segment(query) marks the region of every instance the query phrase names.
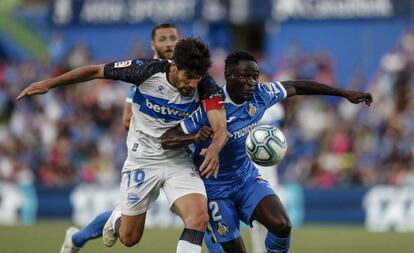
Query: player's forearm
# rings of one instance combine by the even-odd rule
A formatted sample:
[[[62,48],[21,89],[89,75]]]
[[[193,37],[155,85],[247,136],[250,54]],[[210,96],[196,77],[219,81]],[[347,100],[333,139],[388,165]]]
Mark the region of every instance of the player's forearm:
[[[188,134],[190,135],[178,136],[180,137],[176,136],[164,137],[166,138],[161,137],[161,143],[163,148],[166,149],[176,149],[181,148],[196,142],[195,134]]]
[[[180,125],[177,125],[177,126],[173,128],[168,130],[160,137],[161,140],[161,144],[164,149],[175,149],[184,147],[195,142],[196,140],[196,134],[185,134]]]
[[[226,115],[226,111],[221,109],[222,110],[213,110],[208,112],[207,114],[211,127],[213,131],[213,136],[212,141],[210,145],[211,146],[215,148],[220,152],[226,143],[228,139],[227,131],[227,127],[225,115]]]
[[[288,93],[288,96],[297,95],[325,95],[338,96],[345,97],[347,93],[346,90],[339,88],[334,87],[329,85],[314,81],[302,80],[299,80],[295,81],[285,81],[281,82],[282,84],[286,89]]]
[[[104,78],[103,67],[105,65],[92,65],[88,66],[80,67],[66,73],[55,78],[50,79],[46,80],[47,84],[49,88],[54,88],[60,86],[72,84],[89,81],[95,79],[100,79]]]
[[[210,147],[214,147],[218,152],[219,153],[222,149],[226,143],[228,139],[227,131],[225,127],[221,127],[212,131],[214,132],[213,134],[212,143],[211,141]]]

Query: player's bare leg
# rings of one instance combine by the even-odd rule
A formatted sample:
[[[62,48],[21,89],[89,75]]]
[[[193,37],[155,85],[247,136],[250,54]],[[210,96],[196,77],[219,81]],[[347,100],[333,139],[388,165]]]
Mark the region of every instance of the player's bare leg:
[[[207,210],[207,200],[205,196],[201,194],[196,193],[192,194],[189,194],[179,198],[174,202],[173,207],[174,211],[181,217],[185,224],[185,228],[181,236],[177,245],[177,253],[197,253],[201,252],[201,248],[204,232],[207,226],[209,218]]]
[[[267,235],[267,229],[260,223],[256,221],[253,221],[253,226],[250,230],[250,234],[253,251],[251,252],[256,253],[263,253],[267,252],[266,248],[264,243]],[[278,181],[277,166],[269,166],[265,167],[255,164],[255,167],[259,170],[259,174],[269,183],[273,190],[278,190],[279,186]],[[275,117],[276,113],[278,110],[280,105],[277,104],[267,110],[266,110],[265,114],[262,119],[270,120],[271,121],[264,124],[274,124],[271,119]],[[281,191],[277,191],[279,196],[280,192]]]
[[[136,244],[141,240],[144,230],[145,225],[146,213],[144,213],[139,215],[133,216],[121,215],[121,223],[118,231],[120,241],[122,242],[125,246],[130,247]]]
[[[268,250],[278,250],[278,252],[287,252],[290,246],[290,235],[292,226],[289,218],[286,211],[278,197],[274,195],[269,195],[262,199],[257,206],[255,210],[252,218],[256,220],[262,224],[267,228],[268,232],[265,243]]]
[[[222,243],[220,244],[223,249],[226,253],[243,253],[247,252],[244,242],[242,238],[242,236],[231,241]]]
[[[103,232],[103,240],[105,245],[109,247],[113,246],[118,238],[125,246],[130,247],[138,243],[142,237],[144,229],[145,223],[146,213],[140,214],[141,215],[130,216],[121,214],[120,210],[115,209],[112,213],[110,217],[104,227]]]

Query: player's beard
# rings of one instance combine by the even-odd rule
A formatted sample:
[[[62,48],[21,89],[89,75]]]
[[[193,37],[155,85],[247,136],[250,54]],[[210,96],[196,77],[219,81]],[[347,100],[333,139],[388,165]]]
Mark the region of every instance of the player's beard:
[[[159,59],[172,59],[173,55],[173,50],[166,50],[162,51],[158,49],[154,49],[156,50],[156,54],[158,55]]]

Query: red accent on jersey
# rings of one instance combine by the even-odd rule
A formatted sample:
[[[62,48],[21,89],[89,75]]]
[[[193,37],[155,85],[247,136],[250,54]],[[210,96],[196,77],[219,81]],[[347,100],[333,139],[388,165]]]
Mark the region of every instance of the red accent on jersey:
[[[206,99],[202,101],[202,104],[204,109],[206,113],[212,110],[220,110],[224,108],[224,104],[222,100],[221,96],[217,96],[215,97]]]

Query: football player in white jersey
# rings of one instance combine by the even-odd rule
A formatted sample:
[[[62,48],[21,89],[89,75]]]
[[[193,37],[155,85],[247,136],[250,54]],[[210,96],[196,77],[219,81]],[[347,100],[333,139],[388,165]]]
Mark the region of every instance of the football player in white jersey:
[[[98,214],[91,222],[89,222],[86,226],[79,230],[78,228],[72,226],[67,229],[62,247],[61,248],[60,253],[74,253],[79,252],[82,247],[90,240],[102,236],[102,231],[105,224],[112,212],[111,210]],[[151,34],[152,35],[151,48],[154,52],[154,59],[168,60],[172,59],[175,46],[179,39],[178,29],[172,24],[166,23],[162,23],[153,27]],[[126,130],[129,131],[130,120],[132,116],[132,107],[133,99],[136,89],[136,85],[132,85],[124,106],[123,117],[123,125]],[[166,198],[164,193],[160,192],[162,198]],[[213,111],[209,114],[217,113]],[[103,239],[107,241],[107,238]],[[111,242],[115,244],[115,241]]]
[[[205,188],[190,158],[185,149],[171,151],[162,148],[159,138],[164,132],[188,115],[197,107],[199,100],[209,101],[202,104],[209,111],[219,111],[216,115],[213,128],[215,132],[212,145],[201,152],[207,160],[200,168],[201,175],[205,176],[218,175],[218,154],[227,139],[227,134],[220,94],[214,81],[206,73],[211,64],[210,54],[207,46],[199,40],[194,38],[188,38],[178,42],[175,48],[173,62],[166,61],[139,59],[102,65],[94,65],[77,68],[58,77],[34,83],[22,91],[16,99],[21,99],[27,96],[46,93],[50,89],[60,86],[97,79],[107,79],[120,80],[136,84],[137,88],[133,98],[131,122],[127,140],[128,152],[128,157],[122,170],[121,195],[121,210],[114,210],[109,220],[114,234],[118,235],[123,244],[127,246],[133,246],[141,239],[144,229],[146,212],[158,196],[159,190],[163,187],[172,208],[185,222],[185,228],[177,245],[177,252],[201,252],[201,246],[203,234],[208,222]]]

